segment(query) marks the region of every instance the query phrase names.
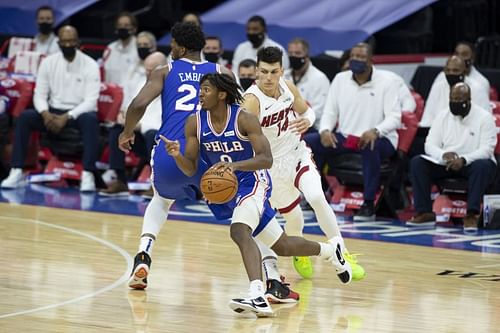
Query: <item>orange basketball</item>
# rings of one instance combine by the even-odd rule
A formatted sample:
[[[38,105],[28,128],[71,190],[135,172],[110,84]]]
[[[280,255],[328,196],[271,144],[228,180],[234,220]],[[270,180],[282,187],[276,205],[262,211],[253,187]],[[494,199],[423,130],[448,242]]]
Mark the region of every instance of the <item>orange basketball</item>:
[[[234,173],[227,171],[217,171],[212,169],[208,169],[202,176],[200,184],[201,190],[207,200],[211,203],[217,204],[221,204],[229,202],[236,194],[238,190],[238,182],[237,178]]]

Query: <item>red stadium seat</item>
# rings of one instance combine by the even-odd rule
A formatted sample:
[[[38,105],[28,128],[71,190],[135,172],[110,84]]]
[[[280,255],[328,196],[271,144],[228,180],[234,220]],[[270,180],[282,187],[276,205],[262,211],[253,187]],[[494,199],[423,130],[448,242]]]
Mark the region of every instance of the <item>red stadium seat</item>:
[[[500,101],[490,101],[490,104],[492,112],[495,115],[499,115],[500,113]]]
[[[115,84],[111,83],[105,83],[101,83],[101,87],[97,110],[98,112],[98,117],[99,121],[104,122],[115,122],[120,111],[121,106],[123,99],[123,91],[121,87]]]
[[[489,97],[490,101],[496,101],[500,100],[498,98],[498,93],[496,88],[492,86],[491,85],[489,93]]]
[[[398,150],[399,150],[405,153],[409,153],[408,152],[417,132],[418,126],[419,121],[416,114],[411,112],[402,112],[402,128],[398,130],[399,139],[398,144]]]
[[[10,101],[9,107],[7,111],[10,115],[14,117],[18,117],[32,102],[34,87],[34,83],[21,79],[11,78],[7,78],[0,81],[0,94],[4,95],[8,97]]]
[[[16,53],[14,57],[10,58],[10,62],[6,72],[27,75],[29,75],[35,78],[39,67],[41,62],[45,56],[41,52],[33,51],[21,51]]]
[[[416,104],[415,114],[417,118],[418,121],[421,121],[424,110],[424,101],[420,94],[412,90],[411,93],[415,100]]]

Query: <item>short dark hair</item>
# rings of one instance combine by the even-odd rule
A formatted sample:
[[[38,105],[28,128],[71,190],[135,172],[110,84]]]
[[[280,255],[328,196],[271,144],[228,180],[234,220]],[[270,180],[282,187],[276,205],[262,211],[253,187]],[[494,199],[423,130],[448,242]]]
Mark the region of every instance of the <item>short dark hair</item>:
[[[53,16],[55,16],[54,10],[51,6],[45,5],[38,7],[36,11],[36,15],[39,16],[37,15],[41,12],[39,11],[46,10],[51,11]]]
[[[456,44],[455,48],[455,50],[457,46],[462,45],[469,47],[472,53],[472,55],[475,55],[475,45],[472,43],[468,41],[460,41]]]
[[[117,25],[120,18],[123,17],[128,17],[133,27],[137,29],[138,27],[138,22],[136,17],[131,13],[127,11],[123,11],[118,14],[115,20],[115,26]]]
[[[201,51],[205,44],[205,38],[201,28],[197,25],[191,22],[177,22],[173,27],[171,33],[172,37],[176,42],[180,46],[185,48],[190,51]]]
[[[226,92],[227,94],[226,99],[226,103],[231,104],[238,103],[242,102],[243,98],[239,90],[239,86],[232,76],[226,74],[214,73],[210,73],[203,76],[200,81],[200,85],[207,80],[220,91]]]
[[[359,42],[361,43],[357,43],[353,48],[365,48],[367,51],[368,56],[371,58],[373,55],[373,50],[372,46],[368,43],[364,42]]]
[[[258,51],[257,56],[257,64],[258,64],[262,61],[270,64],[278,62],[282,65],[282,61],[283,53],[280,48],[272,46],[268,47],[262,48]]]
[[[257,67],[257,63],[252,59],[246,59],[240,62],[238,67],[240,68],[243,67],[247,68],[250,67]]]
[[[247,24],[250,22],[257,22],[261,24],[265,31],[267,30],[267,26],[265,20],[262,16],[256,15],[254,15],[248,19]]]
[[[309,56],[309,51],[310,47],[308,42],[304,38],[300,38],[298,37],[293,39],[288,43],[291,44],[296,44],[294,43],[300,44],[302,45],[307,56],[308,54]]]
[[[219,45],[221,49],[223,48],[223,44],[221,39],[217,36],[207,36],[206,35],[205,40],[217,40],[219,43]]]

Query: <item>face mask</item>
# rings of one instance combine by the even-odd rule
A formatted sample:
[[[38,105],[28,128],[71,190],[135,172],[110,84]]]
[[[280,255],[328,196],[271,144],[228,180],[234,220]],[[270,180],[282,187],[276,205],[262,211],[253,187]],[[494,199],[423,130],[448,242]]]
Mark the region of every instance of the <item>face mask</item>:
[[[139,57],[141,60],[145,60],[146,57],[151,54],[150,48],[146,47],[140,47],[137,49]]]
[[[304,66],[306,61],[306,57],[301,57],[289,56],[290,65],[293,70],[298,70],[302,68]]]
[[[52,31],[52,23],[44,22],[38,24],[38,29],[41,34],[46,35],[50,34]]]
[[[466,59],[468,60],[464,60],[464,62],[467,70],[468,69],[471,67],[472,63],[472,59]]]
[[[205,60],[209,61],[210,62],[217,63],[217,62],[219,58],[219,54],[217,53],[209,52],[211,53],[207,53],[203,52]]]
[[[129,38],[131,34],[129,30],[130,29],[124,28],[119,28],[118,30],[117,28],[116,34],[117,34],[119,39],[121,40],[125,40]]]
[[[449,105],[451,113],[456,116],[460,116],[464,117],[467,116],[470,111],[471,107],[471,105],[470,101],[452,102],[450,101]]]
[[[64,46],[60,46],[60,48],[62,52],[64,57],[68,60],[72,60],[74,57],[76,53],[76,46],[67,46],[69,47]]]
[[[256,34],[247,34],[247,37],[250,42],[251,42],[253,47],[256,48],[262,45],[263,42],[265,37],[264,34],[265,33],[260,33]]]
[[[244,91],[245,89],[245,91],[254,83],[255,79],[251,78],[240,78],[240,84]]]
[[[456,84],[462,82],[464,82],[464,76],[463,74],[459,75],[451,74],[446,74],[446,79],[451,88],[452,87]]]
[[[367,62],[362,61],[352,59],[354,60],[350,60],[349,65],[350,70],[355,74],[359,74],[364,73],[367,69],[368,67]]]

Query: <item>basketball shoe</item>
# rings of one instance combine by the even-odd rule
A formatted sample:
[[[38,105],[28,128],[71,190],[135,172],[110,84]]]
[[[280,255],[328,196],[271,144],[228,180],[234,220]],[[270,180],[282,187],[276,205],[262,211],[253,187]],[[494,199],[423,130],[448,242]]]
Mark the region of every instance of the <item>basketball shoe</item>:
[[[150,255],[143,251],[137,254],[134,259],[134,267],[128,282],[129,287],[135,289],[139,289],[141,290],[147,288],[147,278],[151,264],[151,260]]]
[[[293,291],[289,288],[289,284],[284,282],[284,277],[281,277],[281,281],[273,279],[267,280],[267,288],[265,296],[269,302],[274,304],[283,303],[294,303],[298,301],[300,297],[299,294]]]
[[[310,258],[306,256],[295,256],[291,259],[293,260],[293,264],[295,269],[302,277],[307,279],[312,277],[313,273],[312,263]]]
[[[357,258],[357,254],[350,254],[347,250],[343,250],[343,255],[347,262],[351,265],[352,271],[352,280],[354,281],[358,281],[362,280],[366,276],[366,272],[362,266],[358,264]]]
[[[230,301],[229,306],[232,310],[240,314],[252,313],[260,317],[269,317],[274,315],[273,311],[269,303],[265,297],[260,296],[255,298],[247,297],[249,298],[235,298]]]
[[[342,283],[347,284],[351,282],[352,278],[352,268],[350,264],[344,257],[342,250],[342,240],[338,235],[328,241],[334,248],[334,252],[333,256],[327,259],[327,260],[331,262],[335,268],[338,276]]]

